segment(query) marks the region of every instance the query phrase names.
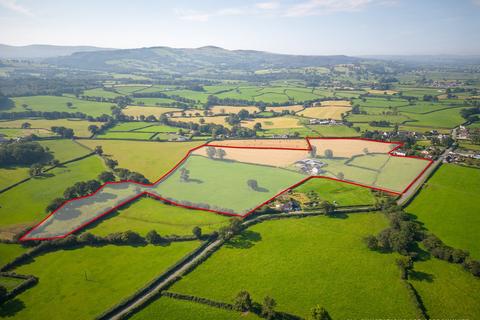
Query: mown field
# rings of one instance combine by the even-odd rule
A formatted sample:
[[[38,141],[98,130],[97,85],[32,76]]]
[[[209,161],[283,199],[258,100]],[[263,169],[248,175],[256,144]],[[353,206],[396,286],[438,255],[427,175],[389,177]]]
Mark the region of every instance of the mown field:
[[[209,204],[211,208],[215,207],[221,210],[229,209],[238,214],[243,214],[271,198],[279,192],[298,182],[306,176],[295,172],[277,168],[228,161],[214,160],[201,156],[191,155],[180,167],[151,191],[165,198],[171,198],[177,201],[187,201],[197,204]],[[180,179],[182,167],[189,171],[189,180],[185,182]],[[258,190],[251,189],[246,182],[251,178],[258,182]]]
[[[122,246],[89,247],[73,250],[62,250],[37,257],[30,263],[16,268],[15,272],[23,274],[35,274],[40,280],[38,284],[20,295],[11,303],[7,303],[0,307],[0,314],[13,316],[18,319],[91,319],[97,316],[110,307],[132,294],[196,247],[199,242],[191,241],[171,244],[165,247],[151,246],[138,247]],[[20,307],[14,308],[15,304]]]
[[[387,255],[370,251],[366,247],[362,240],[367,234],[376,233],[388,224],[381,214],[370,213],[366,214],[352,214],[343,219],[329,218],[324,216],[301,219],[292,219],[269,221],[252,227],[232,240],[205,262],[172,287],[171,291],[200,296],[223,301],[231,301],[240,290],[248,290],[256,301],[261,302],[264,296],[268,295],[276,299],[279,310],[293,313],[305,317],[313,306],[319,304],[327,309],[334,319],[357,318],[411,318],[415,316],[414,308],[400,279],[398,270],[395,264],[395,255]]]
[[[228,217],[208,212],[197,210],[191,210],[176,206],[163,204],[162,202],[152,198],[143,198],[134,202],[126,207],[108,215],[100,222],[89,228],[88,232],[99,235],[106,235],[115,232],[131,230],[139,233],[145,235],[151,230],[155,230],[161,235],[191,235],[193,228],[197,226],[201,227],[203,233],[209,233],[228,223]]]
[[[187,154],[189,150],[204,143],[203,141],[189,142],[163,142],[161,143],[153,142],[102,140],[79,140],[80,143],[92,149],[98,145],[102,146],[104,153],[119,162],[119,167],[127,168],[131,170],[139,172],[145,175],[150,180],[155,181],[172,168]]]
[[[407,208],[407,212],[415,215],[424,225],[431,232],[432,232],[442,239],[446,244],[458,248],[468,250],[472,256],[478,259],[480,258],[480,234],[477,229],[480,224],[480,217],[478,214],[480,206],[480,200],[478,197],[478,191],[480,187],[480,169],[471,168],[448,164],[444,164],[438,170],[427,182],[419,194]]]

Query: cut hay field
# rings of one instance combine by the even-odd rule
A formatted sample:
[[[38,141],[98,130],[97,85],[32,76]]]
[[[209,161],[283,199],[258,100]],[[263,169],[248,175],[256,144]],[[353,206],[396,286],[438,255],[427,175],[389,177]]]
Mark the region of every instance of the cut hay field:
[[[114,213],[108,215],[99,223],[92,226],[86,231],[97,235],[104,236],[114,232],[118,232],[130,230],[137,232],[144,236],[151,230],[156,230],[161,236],[170,235],[192,235],[192,229],[197,226],[201,228],[203,233],[209,233],[220,228],[228,223],[228,217],[208,212],[197,210],[191,210],[176,206],[163,204],[161,201],[147,197],[134,202],[121,209]]]
[[[362,239],[369,234],[374,234],[389,225],[383,215],[374,213],[348,215],[345,219],[328,218],[324,216],[301,219],[292,219],[269,221],[253,226],[232,240],[201,265],[173,286],[170,291],[200,296],[222,301],[230,301],[241,290],[248,290],[256,301],[261,302],[265,295],[273,297],[278,303],[277,310],[289,312],[305,317],[313,306],[319,304],[328,310],[333,319],[360,318],[415,318],[414,307],[400,278],[395,262],[396,255],[387,255],[369,251]],[[211,281],[214,274],[216,281]]]
[[[337,106],[323,106],[321,107],[313,107],[307,108],[301,112],[297,113],[298,115],[310,118],[324,119],[328,119],[341,120],[343,115],[344,115],[351,110],[351,107]]]
[[[48,172],[45,176],[32,179],[12,189],[0,194],[0,226],[4,227],[12,225],[29,224],[41,220],[45,215],[45,209],[50,202],[55,198],[62,196],[65,189],[77,182],[96,178],[99,173],[105,170],[102,160],[96,156],[91,157],[56,168]]]
[[[156,300],[140,311],[132,316],[131,320],[147,320],[156,319],[169,320],[192,319],[193,316],[195,320],[210,320],[214,319],[219,320],[246,320],[261,319],[253,313],[241,313],[208,306],[198,303],[163,297]]]
[[[348,100],[326,100],[328,101],[324,101],[320,102],[320,106],[326,107],[324,106],[335,106],[339,107],[341,106],[346,107],[351,106],[351,102]]]
[[[266,111],[269,112],[276,112],[280,113],[284,111],[284,110],[296,112],[300,111],[304,109],[304,106],[302,105],[289,105],[287,106],[280,106],[270,107],[266,107]]]
[[[376,95],[393,95],[398,93],[398,91],[394,90],[380,90],[370,89],[372,90],[368,90],[368,93]]]
[[[253,128],[256,123],[260,123],[262,125],[262,129],[268,130],[269,129],[292,128],[301,128],[302,126],[300,123],[298,118],[286,116],[281,117],[275,117],[266,119],[262,119],[246,120],[241,122],[241,126],[249,128]]]
[[[244,214],[273,196],[304,178],[302,174],[282,169],[220,160],[213,160],[201,156],[191,155],[180,167],[154,188],[150,191],[165,198],[170,198],[177,202],[186,201],[196,204],[209,204],[210,208],[217,208],[222,211],[228,210],[240,214]],[[189,170],[190,179],[186,182],[180,181],[180,173],[182,168]],[[254,179],[258,182],[259,190],[252,190],[247,184],[248,179]]]
[[[60,127],[61,126],[73,129],[76,137],[90,137],[92,134],[88,130],[89,125],[96,125],[100,127],[103,123],[101,122],[92,122],[80,120],[57,119],[53,120],[39,119],[20,119],[22,120],[4,121],[0,121],[0,128],[21,128],[21,125],[26,122],[30,123],[32,128],[41,128],[49,130],[54,126]],[[53,133],[50,134],[53,135]]]
[[[287,148],[304,149],[308,149],[309,147],[306,139],[249,139],[247,140],[218,140],[212,141],[208,143],[209,145],[228,146],[250,147],[277,148]]]
[[[146,117],[152,115],[158,118],[163,114],[176,111],[180,110],[177,108],[160,107],[146,106],[145,106],[127,106],[126,108],[122,109],[122,113],[128,116],[131,116],[136,118],[137,120],[142,115]]]
[[[345,183],[326,179],[314,178],[307,181],[293,190],[297,192],[306,193],[313,191],[317,193],[321,199],[332,203],[335,201],[338,206],[371,205],[375,203],[375,198],[370,189]]]
[[[257,107],[255,106],[228,106],[216,105],[218,106],[214,106],[209,110],[215,114],[229,114],[233,113],[234,114],[238,114],[241,110],[245,110],[252,114],[255,113],[259,112],[261,110]],[[200,110],[197,112],[201,112]]]
[[[110,107],[115,104],[110,103],[82,100],[70,97],[56,96],[27,96],[25,97],[16,97],[11,99],[15,102],[15,108],[4,110],[1,112],[22,112],[30,110],[36,111],[55,112],[53,111],[74,113],[77,112],[81,112],[93,116],[100,116],[103,114],[111,115],[111,111]],[[72,107],[67,106],[68,102],[74,103]],[[27,108],[21,107],[26,103]]]
[[[153,142],[131,141],[109,140],[79,140],[80,143],[92,149],[98,145],[102,146],[104,153],[119,162],[119,167],[127,168],[133,171],[139,172],[143,174],[150,180],[155,181],[172,168],[186,155],[189,150],[204,143],[203,141],[189,142]]]
[[[480,316],[480,307],[478,295],[473,294],[480,291],[480,280],[464,270],[461,266],[453,264],[433,258],[430,259],[425,261],[415,262],[414,271],[411,277],[411,282],[420,295],[429,315],[433,319],[478,319]]]
[[[480,259],[480,234],[478,231],[478,225],[480,225],[480,217],[478,213],[480,209],[480,200],[478,197],[478,191],[480,187],[480,169],[459,166],[451,164],[444,164],[438,170],[427,182],[419,194],[408,207],[406,211],[417,216],[418,220],[424,223],[424,227],[439,237],[447,244],[451,246],[469,251],[471,255],[477,259]]]
[[[92,319],[142,287],[196,247],[198,243],[193,241],[189,242],[174,243],[165,247],[148,246],[142,247],[120,246],[89,247],[73,250],[62,250],[37,257],[32,262],[14,269],[19,273],[36,275],[40,280],[38,284],[23,293],[15,299],[25,306],[19,310],[14,310],[8,302],[1,307],[1,313],[12,312],[17,319]]]

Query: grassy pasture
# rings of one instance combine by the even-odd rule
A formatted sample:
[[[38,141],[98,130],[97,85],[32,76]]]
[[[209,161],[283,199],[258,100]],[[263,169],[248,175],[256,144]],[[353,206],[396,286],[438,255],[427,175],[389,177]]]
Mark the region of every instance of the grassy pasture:
[[[55,159],[58,159],[61,163],[75,158],[78,158],[91,152],[88,149],[70,140],[64,139],[59,140],[46,140],[38,142],[44,147],[47,147],[52,153]]]
[[[152,181],[156,180],[176,165],[187,153],[191,149],[204,143],[203,141],[189,142],[164,142],[160,143],[156,142],[126,141],[114,140],[80,140],[82,144],[92,149],[101,144],[105,154],[119,162],[119,167],[127,168],[131,170],[139,172],[143,174]]]
[[[7,167],[4,167],[0,168],[0,189],[6,188],[7,187],[15,183],[28,177],[29,177],[29,168],[27,167],[11,166]]]
[[[163,107],[143,106],[128,106],[122,110],[122,113],[128,116],[132,116],[138,119],[142,115],[146,117],[152,115],[158,118],[163,114],[171,112],[177,111],[180,109],[174,108]]]
[[[303,193],[307,193],[310,191],[314,191],[319,195],[321,199],[331,202],[336,201],[338,206],[370,205],[375,203],[375,198],[370,189],[349,184],[341,182],[324,179],[314,178],[295,188],[294,191]]]
[[[315,136],[330,137],[355,137],[361,135],[353,129],[346,126],[340,126],[320,125],[307,125],[306,127],[311,129],[312,130],[316,133]]]
[[[157,125],[150,125],[150,126],[134,130],[134,132],[149,132],[168,133],[174,133],[179,131],[179,128],[166,125],[159,124]]]
[[[100,102],[82,100],[70,97],[56,96],[28,96],[24,97],[16,97],[11,99],[16,103],[14,108],[2,111],[3,112],[22,112],[30,110],[37,111],[46,111],[51,112],[55,111],[62,112],[71,112],[69,113],[81,112],[93,116],[100,116],[103,114],[111,114],[111,109],[112,103]],[[74,103],[71,108],[67,107],[68,102]],[[27,109],[22,107],[23,103],[27,105]]]
[[[304,178],[304,175],[295,172],[277,168],[227,161],[212,160],[203,156],[191,155],[178,169],[152,191],[166,198],[172,198],[179,201],[189,201],[193,203],[206,203],[213,207],[232,210],[238,214],[243,214]],[[180,179],[180,173],[182,167],[190,171],[190,181],[184,183]],[[249,179],[257,180],[260,190],[253,190],[246,184]],[[229,177],[224,180],[220,177]]]
[[[168,105],[176,102],[175,100],[168,98],[149,98],[144,97],[140,98],[134,98],[134,104],[149,106],[157,106]]]
[[[212,124],[217,124],[222,125],[226,127],[231,127],[226,121],[226,116],[222,115],[224,116],[213,116],[203,117],[205,116],[197,117],[175,117],[171,119],[174,121],[180,122],[191,123],[189,122],[200,124],[203,119],[205,124],[211,123]]]
[[[201,227],[203,233],[209,233],[228,223],[228,217],[208,212],[197,210],[191,210],[176,206],[163,204],[162,202],[151,198],[143,198],[114,213],[107,216],[105,219],[88,231],[94,234],[103,236],[114,232],[132,230],[145,236],[152,228],[162,235],[191,235],[193,227],[197,226]]]
[[[184,301],[165,297],[158,299],[136,314],[130,319],[135,320],[159,319],[168,320],[192,319],[193,314],[195,319],[196,320],[209,320],[213,319],[222,320],[239,320],[244,319],[246,320],[259,319],[255,314],[251,313],[246,314],[212,307],[197,303]]]
[[[113,99],[119,96],[121,96],[124,94],[115,93],[117,92],[108,91],[102,88],[97,88],[93,89],[85,90],[82,95],[96,97],[100,97],[108,99]]]
[[[7,263],[9,262],[18,256],[26,252],[28,249],[24,248],[20,245],[16,244],[10,244],[0,243],[0,266],[2,266]]]
[[[478,226],[480,223],[480,217],[477,210],[480,206],[480,201],[477,195],[477,191],[480,187],[480,169],[464,167],[450,164],[444,164],[438,170],[428,181],[414,201],[408,206],[406,211],[417,216],[418,220],[424,223],[426,228],[441,238],[447,244],[457,248],[468,250],[475,258],[480,259],[480,235],[478,231]]]
[[[122,122],[124,123],[118,123],[108,131],[131,131],[143,128],[149,126],[150,126],[154,123],[148,122]]]
[[[108,131],[108,132],[95,136],[99,139],[125,139],[144,140],[149,140],[153,135],[152,133],[144,132],[131,131],[129,132],[120,132]]]
[[[91,157],[56,168],[50,171],[43,177],[35,178],[5,192],[0,195],[0,226],[23,224],[28,224],[42,219],[45,215],[45,208],[53,199],[62,196],[65,189],[77,182],[96,178],[98,174],[104,170],[103,162],[96,156]]]
[[[52,137],[56,134],[46,129],[31,129],[9,128],[0,128],[0,135],[6,138],[13,139],[26,137],[31,135],[35,135],[39,137]]]
[[[415,114],[409,113],[408,115],[413,121],[407,124],[415,126],[420,126],[436,128],[452,128],[465,122],[465,119],[462,118],[460,114],[460,108],[453,108],[449,109],[441,110],[435,112],[424,114]]]
[[[411,277],[411,282],[420,295],[429,315],[433,319],[477,319],[480,315],[480,306],[478,297],[474,293],[480,291],[480,280],[464,270],[461,266],[453,264],[433,258],[428,260],[415,263],[413,275]]]
[[[39,119],[22,119],[20,120],[4,121],[0,121],[0,128],[21,128],[21,125],[26,122],[30,123],[32,128],[41,128],[49,130],[54,126],[63,126],[74,130],[75,136],[80,137],[90,137],[91,133],[87,130],[90,125],[96,125],[100,127],[103,123],[101,122],[92,122],[80,120],[58,119],[53,120]],[[54,135],[51,132],[50,135]]]
[[[399,107],[408,105],[408,101],[403,99],[395,98],[388,99],[379,97],[367,97],[364,102],[362,99],[353,99],[352,104],[354,105],[358,104],[362,107],[375,107],[380,108]]]
[[[395,255],[387,255],[369,251],[362,240],[365,235],[378,232],[388,224],[380,213],[351,214],[344,219],[334,219],[323,216],[310,218],[269,221],[254,226],[232,240],[205,262],[172,287],[171,291],[201,296],[223,301],[230,301],[242,289],[248,290],[256,301],[261,301],[265,295],[273,296],[278,304],[278,310],[290,312],[306,317],[313,306],[320,304],[326,308],[334,319],[357,318],[409,318],[414,317],[414,308],[400,279],[395,262]]]
[[[144,84],[146,85],[115,85],[114,88],[119,93],[127,95],[132,93],[134,92],[146,90],[148,88],[152,86],[150,85]]]
[[[38,257],[31,263],[18,267],[15,271],[19,273],[34,274],[40,278],[39,283],[34,287],[26,291],[16,298],[26,306],[15,314],[15,319],[93,319],[105,310],[132,294],[183,256],[194,249],[198,242],[182,242],[163,247],[148,246],[142,247],[118,246],[90,247],[74,250],[61,250]],[[0,312],[8,312],[8,304],[4,304]]]
[[[291,128],[287,128],[269,129],[258,131],[257,134],[258,136],[271,137],[275,135],[282,135],[298,133],[300,138],[301,137],[314,136],[318,136],[317,132],[306,127],[301,126],[303,127]]]

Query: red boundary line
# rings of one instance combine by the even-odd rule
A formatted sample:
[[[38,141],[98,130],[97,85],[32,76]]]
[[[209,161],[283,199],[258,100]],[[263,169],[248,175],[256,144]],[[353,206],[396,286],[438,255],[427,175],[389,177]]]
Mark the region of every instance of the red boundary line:
[[[185,156],[171,169],[154,182],[150,184],[141,183],[129,180],[125,180],[114,182],[105,182],[99,189],[93,193],[88,195],[71,199],[66,201],[59,207],[48,215],[21,237],[18,241],[43,240],[49,240],[53,239],[64,238],[92,223],[115,210],[136,199],[146,194],[173,205],[189,209],[206,211],[229,216],[246,217],[253,213],[257,209],[268,203],[282,194],[300,185],[313,178],[326,179],[345,183],[397,195],[402,195],[419,179],[432,164],[433,160],[423,158],[415,156],[403,156],[393,153],[405,144],[401,142],[389,142],[378,140],[363,138],[320,137],[305,137],[308,148],[292,148],[270,147],[254,147],[232,146],[227,146],[205,143],[189,150]],[[145,191],[126,200],[89,221],[84,223],[78,227],[64,235],[44,238],[27,238],[30,233],[64,206],[70,202],[93,196],[109,184],[131,183],[149,187],[156,184],[168,176],[174,171],[190,156],[192,152],[207,146],[225,148],[248,149],[281,150],[306,151],[312,151],[312,146],[309,140],[358,140],[397,145],[386,154],[395,157],[403,157],[429,161],[429,163],[417,176],[402,192],[398,192],[382,188],[379,188],[358,183],[325,176],[309,176],[303,179],[299,182],[281,191],[269,199],[249,211],[244,215],[193,206],[184,205],[164,198],[155,194]]]

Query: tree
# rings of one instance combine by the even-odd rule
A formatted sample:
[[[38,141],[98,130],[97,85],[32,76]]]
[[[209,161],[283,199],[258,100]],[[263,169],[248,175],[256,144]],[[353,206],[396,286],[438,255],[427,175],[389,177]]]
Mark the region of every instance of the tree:
[[[311,309],[311,311],[310,315],[308,319],[311,320],[332,320],[331,316],[329,314],[326,310],[326,309],[317,305],[317,306]]]
[[[163,240],[163,238],[159,235],[157,231],[153,230],[152,230],[147,233],[146,238],[147,241],[152,244],[158,244],[162,242]]]
[[[223,160],[226,154],[226,151],[224,149],[220,148],[218,148],[217,150],[216,148],[216,153],[215,153],[218,159]]]
[[[115,175],[111,172],[109,171],[105,171],[98,175],[98,179],[103,182],[108,182],[115,181]]]
[[[396,259],[396,263],[399,268],[401,272],[401,278],[404,279],[408,279],[408,273],[413,267],[413,261],[411,257],[409,256],[404,256],[406,257],[401,257]]]
[[[209,158],[212,159],[214,158],[216,153],[216,149],[213,147],[207,147],[206,149],[206,153]]]
[[[96,146],[94,150],[95,153],[99,155],[102,155],[103,154],[103,150],[102,146]]]
[[[35,163],[37,164],[34,164],[30,167],[29,172],[30,177],[34,177],[42,174],[43,170],[43,165],[39,163]]]
[[[262,127],[261,123],[257,122],[257,124],[256,122],[253,128],[255,131],[259,131],[263,128]]]
[[[310,155],[313,159],[314,157],[315,159],[317,150],[316,146],[311,146]]]
[[[71,102],[67,102],[66,105],[69,109],[70,108],[73,106],[73,103]]]
[[[239,311],[244,312],[248,311],[252,309],[252,300],[250,295],[247,291],[243,290],[237,294],[237,295],[234,300],[234,301],[233,305],[235,310]]]
[[[338,179],[343,180],[344,180],[344,173],[342,172],[338,172],[337,177]]]
[[[29,122],[26,122],[22,123],[21,127],[22,129],[26,129],[31,128],[31,124]]]
[[[369,235],[365,237],[364,240],[367,246],[370,250],[377,250],[378,248],[378,242],[377,238],[373,235]]]
[[[46,207],[46,212],[52,212],[59,208],[65,201],[65,199],[63,198],[57,198],[53,200],[52,200],[50,204]]]
[[[262,307],[262,312],[261,310],[262,316],[263,316],[267,319],[272,319],[274,318],[276,314],[275,309],[276,305],[276,301],[272,298],[268,296],[267,295],[264,299]]]
[[[329,159],[333,157],[333,151],[329,149],[326,149],[324,152],[326,158],[330,158]]]
[[[109,168],[113,170],[118,164],[118,161],[111,159],[107,159],[106,158],[105,163],[107,166]]]
[[[95,134],[99,132],[99,127],[96,125],[90,125],[89,127],[88,125],[88,130],[93,134]]]
[[[329,202],[327,201],[322,201],[319,206],[319,208],[323,209],[326,215],[333,213],[335,206]]]
[[[185,168],[182,168],[180,171],[180,181],[184,182],[188,182],[189,178],[189,170]]]
[[[196,226],[192,229],[192,234],[198,239],[200,239],[202,235],[202,229],[200,227]]]
[[[7,297],[8,291],[3,285],[0,285],[0,303],[2,303],[5,299]]]
[[[247,184],[251,189],[256,191],[258,188],[258,183],[257,181],[253,179],[249,179],[248,181],[247,179]]]

